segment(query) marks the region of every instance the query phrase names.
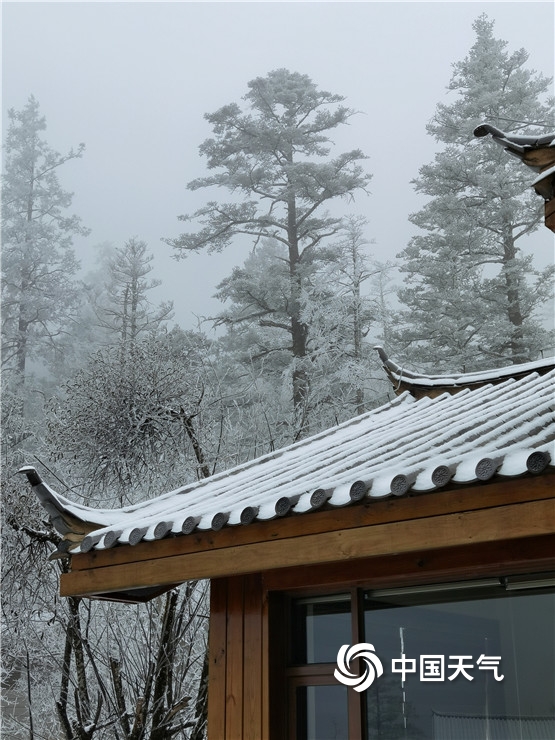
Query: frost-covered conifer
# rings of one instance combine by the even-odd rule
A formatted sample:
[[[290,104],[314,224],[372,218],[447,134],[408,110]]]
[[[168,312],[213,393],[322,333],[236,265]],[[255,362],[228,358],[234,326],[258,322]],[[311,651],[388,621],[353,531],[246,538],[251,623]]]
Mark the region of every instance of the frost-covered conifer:
[[[421,210],[411,216],[411,221],[422,230],[399,256],[404,260],[405,286],[399,296],[408,309],[402,313],[398,336],[411,360],[447,370],[460,370],[522,362],[538,357],[541,350],[552,346],[552,337],[542,324],[539,313],[549,296],[552,269],[535,270],[532,258],[521,253],[521,240],[540,226],[543,206],[530,187],[530,171],[492,142],[473,139],[473,129],[485,121],[507,132],[545,134],[554,128],[553,101],[548,98],[552,81],[527,67],[528,53],[523,49],[509,53],[506,42],[493,37],[493,22],[482,14],[473,25],[477,37],[467,57],[453,65],[449,102],[439,104],[427,130],[443,146],[430,164],[421,167],[415,190],[431,198]]]
[[[122,247],[114,249],[106,259],[107,278],[105,295],[100,297],[97,308],[97,315],[101,327],[108,331],[110,342],[126,344],[134,343],[141,337],[154,333],[172,317],[173,302],[163,302],[158,306],[154,306],[149,300],[149,292],[160,285],[160,281],[147,278],[153,269],[151,263],[154,256],[147,254],[147,243],[132,236]]]
[[[45,119],[40,115],[38,102],[31,96],[22,111],[10,110],[5,145],[5,159],[2,189],[2,364],[4,369],[12,370],[19,384],[24,384],[29,359],[39,357],[51,359],[63,336],[68,323],[75,317],[78,298],[74,277],[78,267],[72,247],[73,236],[87,233],[77,216],[67,215],[73,196],[61,188],[58,177],[58,169],[70,160],[81,157],[84,144],[64,155],[52,150],[42,136],[46,126]]]
[[[238,235],[249,235],[255,242],[265,237],[284,245],[288,274],[287,294],[292,351],[295,361],[292,373],[292,398],[296,421],[296,436],[308,432],[306,406],[310,389],[310,368],[307,359],[308,329],[301,316],[304,269],[315,249],[340,228],[341,220],[327,212],[331,200],[352,197],[354,193],[365,188],[370,179],[359,163],[365,156],[357,149],[332,157],[330,133],[337,127],[346,123],[354,112],[341,105],[343,97],[318,89],[308,76],[279,69],[251,81],[245,99],[246,113],[235,102],[205,116],[214,130],[214,137],[206,140],[199,149],[215,174],[190,182],[190,190],[219,185],[231,192],[234,199],[228,203],[211,201],[192,216],[180,216],[181,220],[195,220],[201,224],[200,231],[184,234],[168,242],[183,253],[207,248],[212,251],[221,251]]]

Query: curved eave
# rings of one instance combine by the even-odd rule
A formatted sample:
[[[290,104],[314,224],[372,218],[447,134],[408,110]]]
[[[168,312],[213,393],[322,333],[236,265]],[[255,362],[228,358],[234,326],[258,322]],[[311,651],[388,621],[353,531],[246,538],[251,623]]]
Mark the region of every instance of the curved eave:
[[[534,372],[541,376],[555,369],[555,358],[551,357],[516,365],[512,365],[492,370],[446,375],[427,375],[413,372],[405,368],[389,358],[381,346],[376,346],[382,365],[397,395],[408,392],[417,399],[427,396],[432,398],[444,393],[454,394],[462,390],[475,388],[488,384],[494,385],[504,382],[509,379],[519,380]]]
[[[517,157],[527,165],[538,172],[548,166],[550,161],[555,164],[555,133],[538,136],[515,135],[506,133],[489,124],[483,124],[474,129],[474,137],[484,137],[490,135],[494,141],[509,153]]]
[[[407,467],[405,471],[393,473],[376,481],[355,480],[350,484],[331,490],[317,489],[300,496],[282,496],[265,507],[253,506],[243,507],[235,512],[211,511],[207,517],[195,517],[192,526],[182,527],[187,520],[186,511],[178,509],[173,512],[146,514],[137,520],[128,515],[128,522],[121,510],[113,510],[112,523],[103,525],[77,518],[52,503],[52,490],[41,481],[32,486],[44,506],[44,490],[48,492],[48,503],[45,507],[50,514],[54,525],[63,537],[62,543],[49,559],[65,557],[75,554],[118,547],[208,531],[216,533],[222,529],[291,516],[303,515],[313,512],[367,504],[370,500],[378,501],[388,497],[397,498],[415,494],[431,494],[435,491],[454,489],[471,485],[538,475],[554,467],[555,457],[555,442],[537,448],[522,448],[516,452],[499,450],[488,455],[474,454],[454,463],[447,458],[444,463],[415,470]],[[24,471],[36,479],[38,475],[33,468]],[[149,592],[145,599],[153,598]],[[130,600],[136,601],[136,593]]]
[[[54,559],[67,556],[70,548],[77,546],[89,534],[107,525],[113,513],[84,506],[73,502],[54,491],[50,486],[43,481],[35,468],[31,466],[23,466],[18,472],[26,476],[36,496],[49,515],[53,525],[63,539],[58,548],[49,558]]]

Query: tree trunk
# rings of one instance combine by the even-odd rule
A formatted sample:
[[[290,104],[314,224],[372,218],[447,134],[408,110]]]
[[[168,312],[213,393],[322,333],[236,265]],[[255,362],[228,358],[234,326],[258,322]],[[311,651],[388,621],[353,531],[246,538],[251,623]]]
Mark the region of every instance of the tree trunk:
[[[59,699],[56,701],[56,705],[58,716],[64,732],[66,740],[71,740],[73,734],[67,713],[67,706],[69,691],[70,670],[71,664],[72,641],[69,628],[66,629],[64,653],[62,667],[62,674]]]
[[[356,277],[357,271],[357,257],[354,244],[353,246],[353,259],[354,273],[355,277],[353,287],[353,343],[354,359],[357,364],[362,360],[362,327],[361,304],[361,295],[360,280]],[[357,416],[364,413],[364,389],[357,383],[355,391],[355,407]]]
[[[26,302],[29,285],[28,264],[27,266],[24,261],[20,278],[20,293],[18,311],[17,355],[17,365],[18,385],[23,386],[25,382],[27,351],[27,346],[29,323],[27,315],[27,310]],[[29,235],[30,228],[33,221],[34,201],[34,162],[33,162],[30,175],[29,188],[29,192],[27,198],[27,210],[26,214],[27,232],[25,242],[25,252],[29,260],[32,249],[32,244]]]
[[[130,289],[131,291],[130,326],[130,338],[132,342],[136,341],[138,333],[137,319],[137,315],[139,296],[139,287],[137,278],[133,276]]]
[[[203,451],[196,434],[192,419],[193,417],[186,414],[185,410],[181,407],[179,414],[182,419],[186,433],[191,443],[198,465],[198,469],[201,477],[206,478],[210,477],[210,471],[206,463]]]
[[[208,686],[208,673],[209,669],[208,654],[208,650],[206,650],[202,670],[197,696],[195,708],[195,724],[190,736],[190,740],[204,740],[205,736],[205,731],[207,724]]]
[[[26,662],[27,684],[27,693],[29,716],[29,740],[34,740],[33,706],[32,702],[31,679],[30,662],[28,649],[26,651]]]
[[[505,235],[503,243],[503,255],[502,270],[505,282],[507,301],[507,313],[509,321],[513,328],[511,332],[510,341],[511,360],[513,364],[518,364],[531,360],[524,346],[523,319],[521,307],[518,275],[515,266],[515,262],[517,249],[511,231]]]
[[[307,436],[309,431],[308,411],[307,407],[310,384],[310,379],[305,365],[308,334],[308,326],[300,319],[302,281],[299,273],[300,261],[298,240],[295,195],[290,195],[288,202],[288,233],[290,284],[290,305],[293,365],[292,383],[294,416],[295,422],[295,440]]]
[[[70,618],[68,627],[71,636],[76,669],[77,679],[76,698],[78,697],[81,713],[84,720],[88,721],[91,716],[90,699],[88,693],[88,686],[85,665],[85,660],[83,646],[83,637],[81,629],[79,609],[80,599],[73,597],[68,598],[70,613]]]
[[[175,655],[175,638],[174,629],[176,606],[178,595],[176,591],[170,591],[165,598],[165,606],[160,638],[160,642],[156,664],[153,703],[152,730],[150,740],[164,740],[167,736],[167,729],[164,722],[165,717],[173,702],[167,700],[171,693],[171,668]]]

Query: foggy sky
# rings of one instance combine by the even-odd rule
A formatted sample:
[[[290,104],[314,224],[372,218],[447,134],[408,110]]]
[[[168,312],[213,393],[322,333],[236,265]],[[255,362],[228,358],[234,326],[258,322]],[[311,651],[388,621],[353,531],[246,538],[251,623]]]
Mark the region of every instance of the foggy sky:
[[[339,152],[360,147],[369,157],[365,167],[373,174],[370,196],[358,195],[354,204],[345,204],[345,213],[360,213],[369,219],[368,236],[376,241],[369,250],[381,260],[394,258],[417,230],[406,219],[426,201],[413,193],[411,181],[439,147],[424,130],[438,103],[452,101],[447,92],[453,64],[465,57],[474,41],[472,22],[484,11],[495,21],[494,36],[507,40],[510,53],[524,46],[530,54],[528,66],[552,77],[554,61],[554,6],[552,2],[477,3],[473,2],[287,2],[51,3],[3,2],[3,124],[8,108],[22,109],[31,93],[37,98],[47,121],[46,137],[50,145],[62,153],[84,141],[85,157],[67,164],[59,171],[63,186],[75,194],[71,211],[79,215],[92,234],[75,240],[75,249],[84,267],[94,267],[95,245],[108,241],[120,247],[132,235],[144,239],[155,256],[153,275],[163,281],[156,299],[174,299],[177,321],[186,328],[195,324],[194,316],[214,314],[222,306],[212,298],[217,283],[248,255],[248,243],[217,255],[193,255],[175,263],[172,249],[161,241],[189,229],[176,216],[191,213],[210,199],[227,199],[227,192],[188,191],[185,184],[206,172],[197,148],[212,132],[203,115],[231,102],[240,102],[250,80],[281,67],[309,75],[319,88],[346,96],[345,105],[361,112],[332,134]],[[545,227],[526,242],[541,267],[553,259],[553,238]]]

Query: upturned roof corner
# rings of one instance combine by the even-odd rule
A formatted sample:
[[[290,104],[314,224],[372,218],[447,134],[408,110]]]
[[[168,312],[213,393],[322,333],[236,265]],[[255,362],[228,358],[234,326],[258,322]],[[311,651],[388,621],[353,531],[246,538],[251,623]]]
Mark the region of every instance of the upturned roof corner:
[[[34,466],[24,466],[17,471],[26,476],[40,502],[49,515],[53,525],[57,532],[63,537],[56,551],[49,556],[51,560],[68,556],[71,552],[71,548],[77,547],[88,534],[104,526],[102,522],[96,520],[102,517],[102,513],[92,508],[74,503],[54,491],[44,482]]]
[[[414,372],[389,358],[382,346],[378,345],[373,348],[377,351],[383,367],[396,395],[400,395],[408,391],[416,400],[424,397],[435,398],[444,393],[455,394],[466,389],[475,389],[487,384],[494,385],[504,382],[509,379],[518,380],[533,372],[543,375],[553,370],[555,363],[554,357],[549,357],[530,362],[482,371],[445,374],[429,374]]]
[[[473,136],[484,137],[491,135],[494,141],[505,149],[510,154],[517,157],[525,164],[539,174],[531,184],[537,194],[545,200],[545,226],[555,233],[555,132],[540,136],[532,135],[517,135],[506,133],[492,125],[485,123],[475,128]]]

